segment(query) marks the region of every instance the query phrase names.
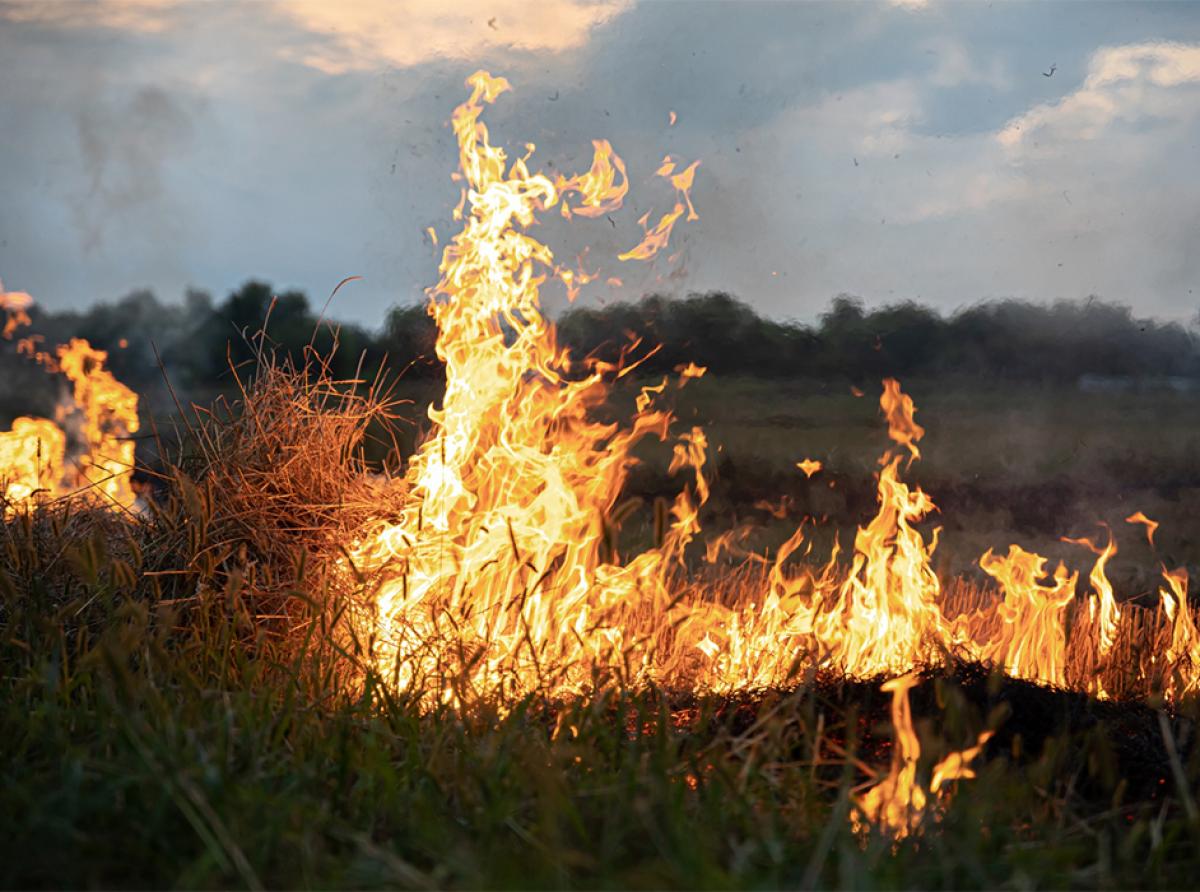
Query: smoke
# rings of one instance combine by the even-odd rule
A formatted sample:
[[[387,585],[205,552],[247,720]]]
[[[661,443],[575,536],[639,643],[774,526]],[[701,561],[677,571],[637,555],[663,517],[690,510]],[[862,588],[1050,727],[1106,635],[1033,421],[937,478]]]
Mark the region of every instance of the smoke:
[[[156,215],[168,234],[178,226],[178,218],[170,213],[171,202],[164,184],[166,171],[171,161],[190,144],[194,130],[190,114],[181,103],[160,87],[145,85],[122,103],[95,97],[77,113],[75,120],[85,188],[72,200],[72,211],[84,250],[90,252],[102,247],[110,223],[123,220],[136,210],[140,226],[145,226],[148,215]]]

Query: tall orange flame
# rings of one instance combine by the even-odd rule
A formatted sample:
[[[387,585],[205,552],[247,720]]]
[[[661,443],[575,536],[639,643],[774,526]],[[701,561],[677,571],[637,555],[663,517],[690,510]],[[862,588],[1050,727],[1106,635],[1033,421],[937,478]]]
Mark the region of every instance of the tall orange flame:
[[[914,403],[894,379],[885,379],[879,405],[895,447],[880,459],[877,514],[857,532],[847,567],[836,548],[821,569],[796,563],[813,548],[799,528],[778,552],[758,585],[747,582],[715,599],[686,579],[686,549],[701,532],[699,515],[708,494],[705,433],[696,427],[677,438],[670,469],[685,481],[673,503],[655,507],[655,546],[622,561],[615,532],[625,514],[615,511],[636,443],[647,436],[668,438],[671,416],[658,405],[668,379],[641,387],[629,426],[598,421],[592,409],[608,396],[608,383],[632,368],[572,361],[540,307],[540,287],[553,273],[566,280],[547,246],[529,234],[537,214],[575,195],[568,218],[618,209],[628,190],[624,164],[605,140],[594,140],[595,157],[587,173],[553,178],[529,170],[531,151],[510,163],[503,149],[491,145],[480,114],[510,85],[480,71],[468,79],[471,95],[452,115],[460,156],[462,230],[446,245],[428,309],[438,325],[437,353],[446,365],[446,396],[430,413],[432,431],[395,485],[403,505],[392,519],[375,521],[352,546],[349,558],[374,586],[374,657],[396,683],[451,702],[498,692],[572,693],[615,678],[721,691],[784,683],[802,661],[857,677],[896,676],[938,664],[954,652],[1000,666],[1014,676],[1061,687],[1067,683],[1066,622],[1078,578],[1061,567],[1047,581],[1044,558],[1013,546],[1006,557],[985,553],[980,565],[1001,586],[1002,602],[952,619],[943,611],[941,583],[932,562],[940,531],[921,529],[936,506],[927,494],[903,481],[901,470],[921,456]],[[1111,653],[1122,616],[1104,570],[1116,547],[1110,539],[1090,573],[1096,667]],[[696,165],[682,169],[668,156],[658,170],[681,194],[677,217],[685,214]],[[653,256],[665,243],[673,220],[624,258]],[[736,530],[707,543],[707,560],[735,547]],[[680,384],[704,371],[690,363],[678,369]],[[808,458],[797,465],[813,474],[821,464]],[[1105,696],[1096,671],[1094,692]]]

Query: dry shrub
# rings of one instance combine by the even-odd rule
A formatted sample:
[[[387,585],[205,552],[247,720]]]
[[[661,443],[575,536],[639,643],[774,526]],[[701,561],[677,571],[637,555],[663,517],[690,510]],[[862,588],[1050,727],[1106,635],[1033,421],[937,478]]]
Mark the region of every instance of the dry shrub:
[[[294,630],[298,617],[311,617],[314,604],[327,604],[332,596],[348,594],[356,582],[342,555],[369,519],[387,510],[388,501],[403,497],[396,485],[381,486],[372,476],[362,455],[370,424],[392,419],[388,389],[378,380],[369,386],[358,380],[340,381],[330,377],[328,361],[311,354],[303,368],[260,350],[256,364],[247,377],[234,368],[239,395],[234,399],[219,398],[210,408],[194,406],[180,438],[184,445],[169,472],[165,497],[153,508],[167,536],[188,542],[162,543],[156,551],[191,555],[187,569],[195,572],[201,585],[215,586],[246,605],[258,629]]]

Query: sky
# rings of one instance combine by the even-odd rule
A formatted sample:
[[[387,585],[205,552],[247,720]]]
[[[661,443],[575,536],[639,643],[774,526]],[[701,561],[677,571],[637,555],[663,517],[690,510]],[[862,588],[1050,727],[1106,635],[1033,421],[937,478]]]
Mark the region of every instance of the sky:
[[[1093,295],[1130,305],[1140,315],[1192,320],[1200,298],[1200,3],[836,2],[635,2],[624,0],[460,0],[455,3],[307,0],[236,2],[0,0],[0,280],[52,309],[81,307],[147,287],[165,300],[180,300],[190,286],[221,297],[251,277],[306,291],[318,306],[345,276],[362,276],[337,294],[330,314],[375,327],[394,304],[417,302],[437,277],[438,250],[426,230],[451,237],[456,151],[447,123],[471,73],[481,67],[513,84],[483,118],[515,158],[534,142],[531,168],[575,173],[588,167],[593,139],[608,138],[628,166],[631,189],[624,208],[607,219],[545,222],[541,234],[558,254],[600,274],[578,300],[599,303],[657,293],[727,290],[772,317],[812,321],[838,293],[856,294],[872,305],[912,299],[949,311],[991,298],[1082,299]],[[700,220],[677,225],[670,249],[648,263],[616,259],[642,237],[638,217],[670,210],[674,193],[654,172],[665,154],[699,165],[692,195]]]

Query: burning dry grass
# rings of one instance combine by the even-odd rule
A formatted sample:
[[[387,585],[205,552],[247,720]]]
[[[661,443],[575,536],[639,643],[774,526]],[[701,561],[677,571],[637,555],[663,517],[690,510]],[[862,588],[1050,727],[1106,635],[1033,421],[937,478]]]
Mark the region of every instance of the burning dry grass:
[[[160,462],[143,469],[146,482],[137,510],[115,511],[95,500],[67,498],[10,511],[0,547],[0,585],[7,594],[0,619],[11,631],[15,612],[27,616],[26,603],[40,603],[62,627],[66,660],[86,650],[91,628],[119,611],[138,624],[158,629],[165,649],[209,646],[208,636],[218,627],[221,646],[237,652],[239,665],[267,667],[287,656],[334,660],[329,671],[361,680],[364,648],[353,639],[362,602],[350,598],[360,583],[345,570],[344,543],[386,504],[360,456],[371,425],[386,419],[393,408],[385,385],[331,379],[327,365],[315,359],[304,369],[279,363],[263,350],[254,370],[238,369],[240,397],[180,413],[173,447],[154,432]],[[81,586],[93,594],[81,603],[77,595]]]
[[[193,410],[182,439],[184,446],[166,482],[191,521],[177,530],[191,537],[199,530],[206,541],[201,576],[227,566],[262,610],[281,616],[305,573],[316,573],[317,589],[336,582],[328,570],[336,557],[368,519],[387,509],[386,497],[369,475],[361,454],[371,426],[387,416],[392,408],[383,386],[361,387],[362,382],[332,380],[325,365],[314,359],[307,369],[294,369],[263,353],[248,382],[238,379],[240,398]]]
[[[944,655],[938,678],[913,688],[907,749],[894,757],[892,705],[874,680],[852,680],[798,651],[796,670],[783,688],[709,694],[610,677],[587,697],[480,698],[462,655],[444,660],[439,686],[475,708],[454,709],[381,673],[346,604],[373,592],[371,579],[349,573],[342,546],[386,498],[404,496],[367,478],[357,453],[372,421],[391,412],[383,396],[356,396],[320,372],[275,366],[266,358],[235,400],[192,416],[173,465],[159,471],[146,513],[131,515],[68,502],[9,519],[0,558],[0,651],[7,693],[0,730],[9,747],[4,789],[26,803],[9,809],[3,876],[8,884],[547,886],[587,885],[993,885],[1035,875],[1050,885],[1126,883],[1148,875],[1168,884],[1189,876],[1189,799],[1198,769],[1188,717],[1162,727],[1154,708],[1047,689]],[[746,591],[769,588],[773,562],[759,559],[705,569],[698,554],[667,580],[697,601],[733,608]],[[896,758],[904,781],[934,798],[888,799],[893,825],[911,829],[917,841],[897,846],[890,833],[854,835],[851,811],[888,825],[869,797],[872,790],[896,791],[887,766]],[[1126,605],[1112,658],[1141,643],[1162,654],[1167,618]],[[933,795],[957,786],[935,780],[937,767],[995,731],[949,809]],[[969,616],[998,595],[960,581],[942,592],[946,617]],[[1089,645],[1087,608],[1081,603],[1067,615],[1068,649]],[[1054,856],[1043,863],[1026,855],[1034,844]],[[1115,698],[1125,692],[1108,673],[1103,682]]]
[[[1062,818],[1073,800],[1033,784],[1004,804],[974,783],[947,808],[960,780],[998,781],[1009,767],[993,738],[1005,717],[937,682],[936,734],[909,703],[921,671],[1007,674],[1084,702],[1151,696],[1190,710],[1200,645],[1182,571],[1166,572],[1162,614],[1118,604],[1105,570],[1116,544],[1097,545],[1083,600],[1076,598],[1077,577],[1017,548],[981,559],[1002,595],[946,585],[932,563],[939,536],[925,529],[933,499],[905,478],[924,432],[897,381],[885,380],[880,405],[892,446],[878,462],[875,514],[857,529],[849,552],[816,559],[802,525],[772,557],[750,556],[732,568],[718,561],[733,539],[704,540],[698,518],[709,495],[707,436],[694,426],[670,442],[674,498],[655,502],[653,544],[622,557],[619,529],[636,506],[621,498],[640,440],[671,441],[666,393],[704,374],[694,366],[639,390],[628,426],[597,417],[611,385],[632,369],[571,360],[539,306],[539,286],[551,273],[572,288],[580,279],[528,233],[536,214],[558,206],[567,218],[615,210],[626,190],[623,167],[603,141],[587,174],[550,179],[491,145],[480,115],[509,85],[480,71],[453,120],[461,155],[464,230],[448,243],[431,305],[448,382],[428,435],[402,474],[373,480],[360,456],[369,428],[392,413],[386,386],[334,380],[316,358],[301,370],[275,363],[265,345],[236,399],[180,415],[180,450],[157,471],[142,512],[123,515],[70,500],[10,517],[0,560],[4,656],[16,701],[43,710],[50,704],[117,721],[124,745],[167,793],[217,867],[214,874],[257,886],[262,852],[246,853],[240,834],[266,845],[241,814],[219,813],[177,752],[193,753],[220,778],[239,759],[300,748],[306,770],[331,752],[320,731],[334,728],[338,773],[316,772],[326,802],[344,798],[376,808],[388,797],[428,804],[433,815],[508,833],[544,856],[551,885],[584,865],[603,880],[605,865],[580,847],[597,825],[640,854],[646,849],[602,812],[648,783],[657,799],[621,812],[677,856],[697,842],[653,837],[660,824],[679,832],[701,820],[733,831],[742,849],[710,836],[730,874],[817,885],[833,855],[854,874],[911,836],[942,853],[936,829],[1000,838],[1009,852],[1046,813]],[[824,708],[831,691],[868,690],[887,677],[890,748],[854,712]],[[1160,711],[1162,749],[1191,833],[1199,824],[1189,785],[1199,769]],[[660,167],[676,191],[676,204],[626,256],[651,258],[692,203],[687,193],[695,168]],[[753,700],[748,726],[700,734],[692,714]],[[390,862],[392,880],[438,886],[447,875],[441,858]],[[223,727],[218,757],[190,745],[190,720]],[[1104,821],[1145,820],[1145,803],[1123,811],[1119,784]],[[357,835],[357,852],[376,857],[379,835]],[[1092,775],[1104,775],[1103,751],[1071,744],[1098,762]],[[1148,850],[1164,856],[1161,819]],[[683,870],[677,876],[711,883],[721,876]],[[1008,750],[1018,773],[1024,765],[1015,735]],[[402,833],[419,834],[415,824],[389,813]],[[958,805],[982,795],[991,812]],[[811,845],[803,858],[788,860],[800,839]],[[572,783],[602,805],[585,807]],[[509,771],[534,790],[510,789]],[[700,551],[715,569],[699,573]]]

